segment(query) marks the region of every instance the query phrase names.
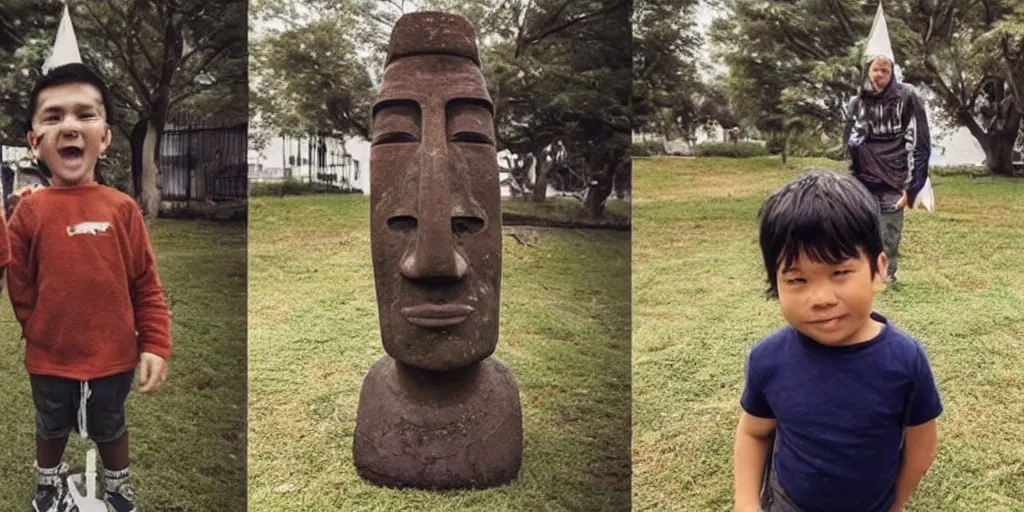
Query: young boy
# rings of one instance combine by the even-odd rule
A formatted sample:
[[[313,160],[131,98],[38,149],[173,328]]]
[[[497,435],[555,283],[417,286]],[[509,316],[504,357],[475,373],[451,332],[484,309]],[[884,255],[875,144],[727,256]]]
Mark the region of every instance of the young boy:
[[[787,325],[755,344],[749,356],[741,403],[743,410],[735,440],[735,511],[740,512],[816,512],[883,512],[900,511],[933,461],[937,448],[936,420],[943,407],[922,345],[872,309],[873,294],[885,288],[886,257],[883,250],[879,204],[864,186],[850,176],[826,171],[812,171],[781,187],[766,200],[760,213],[760,240],[770,295],[778,298]],[[763,494],[764,472],[770,450],[775,452]]]
[[[12,260],[8,268],[9,296],[26,344],[25,355],[36,411],[36,446],[37,492],[31,504],[35,511],[73,510],[64,479],[69,468],[61,460],[71,430],[95,440],[103,466],[104,500],[111,512],[135,511],[129,478],[125,404],[138,365],[141,393],[155,393],[165,381],[172,344],[169,333],[169,315],[141,211],[131,197],[93,181],[97,159],[110,145],[112,133],[109,123],[112,103],[102,79],[83,64],[69,64],[52,69],[37,83],[31,95],[27,138],[34,155],[52,172],[52,186],[21,197],[9,221]]]

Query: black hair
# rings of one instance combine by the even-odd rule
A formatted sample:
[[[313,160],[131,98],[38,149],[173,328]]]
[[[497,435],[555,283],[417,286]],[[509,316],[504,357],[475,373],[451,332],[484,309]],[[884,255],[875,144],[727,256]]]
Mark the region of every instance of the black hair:
[[[79,63],[72,63],[53,68],[37,81],[31,93],[25,123],[26,134],[32,130],[32,120],[35,115],[38,104],[39,95],[45,89],[61,85],[73,83],[84,83],[92,85],[99,90],[105,114],[105,120],[109,126],[113,126],[113,116],[114,110],[110,95],[103,78],[86,65]]]
[[[880,207],[876,198],[858,181],[850,175],[832,171],[812,170],[782,186],[768,197],[759,211],[760,230],[759,241],[766,271],[769,297],[778,297],[777,275],[780,267],[789,268],[802,250],[815,262],[837,264],[847,259],[860,257],[860,250],[867,256],[872,273],[878,272],[877,259],[883,248]]]

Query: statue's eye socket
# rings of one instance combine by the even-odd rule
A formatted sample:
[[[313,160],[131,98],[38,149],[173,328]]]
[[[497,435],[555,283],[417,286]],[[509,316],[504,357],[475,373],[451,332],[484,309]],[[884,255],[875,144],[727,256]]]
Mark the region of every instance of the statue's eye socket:
[[[452,232],[461,235],[471,235],[480,232],[485,226],[484,220],[478,217],[466,216],[452,217]]]
[[[455,142],[474,143],[481,144],[494,144],[490,137],[482,133],[466,131],[462,131],[455,134],[451,139]]]
[[[417,142],[416,136],[407,132],[388,132],[379,135],[373,140],[373,145],[385,144]]]
[[[393,216],[388,219],[387,222],[388,227],[395,230],[402,231],[414,230],[417,226],[417,218],[410,216]]]

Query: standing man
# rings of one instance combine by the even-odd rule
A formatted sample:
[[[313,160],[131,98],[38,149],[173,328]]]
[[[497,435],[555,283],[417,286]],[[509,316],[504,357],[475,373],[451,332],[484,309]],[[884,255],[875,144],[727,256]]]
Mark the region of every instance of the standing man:
[[[863,81],[858,94],[850,103],[844,137],[851,160],[851,172],[878,199],[881,210],[884,250],[888,259],[887,277],[890,283],[895,283],[899,256],[898,249],[902,233],[905,207],[912,204],[926,182],[931,151],[930,134],[924,103],[913,86],[902,83],[894,77],[895,62],[881,5],[879,5],[865,53]]]

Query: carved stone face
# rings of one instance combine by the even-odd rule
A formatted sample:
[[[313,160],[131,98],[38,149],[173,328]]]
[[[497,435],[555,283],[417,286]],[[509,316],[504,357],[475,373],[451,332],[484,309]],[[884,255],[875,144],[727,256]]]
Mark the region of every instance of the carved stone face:
[[[501,268],[500,190],[493,124],[493,109],[480,68],[468,58],[451,55],[424,54],[397,58],[386,68],[373,119],[371,157],[371,246],[383,346],[390,356],[406,364],[429,370],[448,370],[479,362],[493,353],[498,339]]]

